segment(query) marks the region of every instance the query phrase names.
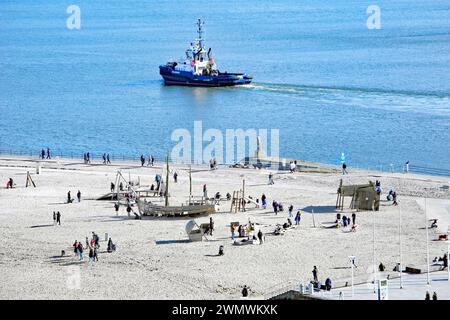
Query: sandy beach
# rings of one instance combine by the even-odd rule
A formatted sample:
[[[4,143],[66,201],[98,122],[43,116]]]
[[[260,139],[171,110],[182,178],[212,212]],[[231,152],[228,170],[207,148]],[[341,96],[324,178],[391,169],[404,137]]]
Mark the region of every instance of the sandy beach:
[[[375,222],[375,248],[376,264],[381,262],[391,271],[399,259],[399,214],[401,209],[402,219],[403,265],[423,268],[426,264],[425,217],[423,199],[427,195],[427,219],[438,218],[438,228],[429,231],[430,257],[441,256],[448,250],[446,241],[436,241],[438,234],[445,233],[449,224],[450,190],[444,187],[450,185],[450,178],[410,174],[388,173],[349,170],[349,174],[329,173],[275,172],[275,184],[268,186],[268,170],[221,168],[211,171],[206,167],[193,167],[193,194],[201,197],[203,184],[207,184],[209,196],[219,192],[223,195],[240,189],[244,178],[246,182],[246,194],[258,199],[265,192],[268,202],[267,209],[256,209],[250,204],[246,213],[230,213],[230,201],[222,202],[219,212],[212,215],[215,222],[215,231],[211,241],[189,242],[184,228],[190,218],[182,219],[155,218],[139,220],[129,218],[124,208],[116,215],[112,201],[100,201],[94,200],[108,192],[118,170],[126,177],[145,185],[153,184],[155,175],[162,173],[162,163],[156,163],[155,167],[142,167],[136,162],[115,162],[111,165],[93,164],[87,165],[78,160],[64,159],[41,161],[41,173],[36,175],[36,159],[0,157],[0,271],[2,275],[0,299],[239,299],[242,285],[250,286],[252,297],[265,297],[278,288],[312,279],[311,271],[314,265],[318,266],[320,280],[330,277],[336,285],[350,276],[348,255],[356,255],[358,268],[354,270],[358,282],[369,280],[373,254],[373,218]],[[341,178],[348,184],[380,180],[383,190],[380,212],[364,211],[357,212],[357,232],[345,232],[341,229],[324,229],[319,223],[336,220],[336,192]],[[250,220],[261,225],[267,240],[263,245],[233,246],[230,236],[230,222],[237,221],[244,224]],[[84,243],[94,230],[100,237],[99,261],[90,266],[86,257],[80,263],[71,246],[76,239]],[[189,193],[189,179],[186,165],[173,165],[170,169],[178,171],[178,183],[170,183],[170,204],[179,204],[186,201]],[[299,228],[289,230],[282,236],[270,235],[276,225],[287,221],[289,204],[303,213]],[[109,235],[117,245],[117,251],[106,253],[105,232]],[[399,207],[385,200],[389,189],[397,190]],[[82,194],[81,202],[65,203],[69,189],[74,197],[79,189]],[[272,200],[280,201],[286,209],[277,215],[271,209]],[[53,226],[52,211],[61,211],[61,226]],[[25,188],[27,170],[31,175],[37,186]],[[346,199],[343,214],[351,215],[350,199]],[[6,182],[11,176],[17,185],[12,189],[6,189]],[[224,246],[225,256],[216,256],[220,244]],[[199,224],[210,221],[207,216],[195,219]],[[70,285],[75,276],[79,278],[79,286]],[[60,258],[61,250],[66,250],[66,255]],[[314,218],[309,211],[314,208]]]

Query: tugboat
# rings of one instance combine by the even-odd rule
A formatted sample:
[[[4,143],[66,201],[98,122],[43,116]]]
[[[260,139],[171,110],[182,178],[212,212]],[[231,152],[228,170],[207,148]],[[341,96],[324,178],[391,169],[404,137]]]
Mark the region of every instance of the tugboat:
[[[207,51],[204,46],[203,31],[202,27],[204,22],[199,19],[196,24],[198,37],[186,51],[186,57],[184,61],[172,61],[164,65],[159,66],[160,74],[163,78],[166,85],[202,86],[212,87],[229,86],[242,85],[251,83],[252,77],[242,73],[223,73],[218,70],[211,53],[211,47]]]

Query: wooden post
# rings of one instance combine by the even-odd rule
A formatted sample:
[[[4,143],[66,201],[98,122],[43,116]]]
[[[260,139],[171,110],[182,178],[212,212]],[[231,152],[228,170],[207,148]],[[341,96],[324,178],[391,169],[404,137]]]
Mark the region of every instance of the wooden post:
[[[191,168],[191,164],[189,167],[189,182],[190,186],[189,193],[189,204],[191,204],[192,198],[192,181],[191,170],[192,172]]]
[[[314,209],[310,209],[312,210],[313,226],[315,229],[315,224],[314,213]]]
[[[27,173],[26,187],[28,187],[28,185],[33,185],[33,187],[36,187],[36,185],[32,179],[30,174],[28,170]]]

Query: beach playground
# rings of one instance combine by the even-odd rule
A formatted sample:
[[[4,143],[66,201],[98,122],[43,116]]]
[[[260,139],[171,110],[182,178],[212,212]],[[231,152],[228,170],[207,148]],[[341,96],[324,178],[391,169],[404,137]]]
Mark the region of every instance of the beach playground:
[[[231,168],[223,166],[211,171],[208,166],[191,166],[171,164],[169,175],[165,170],[165,163],[156,161],[152,167],[137,162],[85,163],[81,160],[65,159],[38,160],[34,158],[0,157],[0,271],[2,275],[0,299],[240,299],[243,286],[249,287],[249,298],[263,299],[272,297],[286,287],[310,283],[313,279],[312,269],[316,265],[318,282],[324,284],[327,277],[331,279],[333,289],[347,284],[346,299],[351,273],[349,256],[354,256],[357,267],[353,269],[355,283],[364,284],[373,280],[373,264],[386,266],[384,276],[398,277],[398,272],[393,270],[400,261],[400,240],[403,269],[427,271],[427,230],[430,269],[434,271],[441,269],[442,257],[447,251],[446,236],[450,219],[450,178],[400,173],[372,172],[348,168],[348,175],[340,172],[295,172],[260,169]],[[174,217],[157,215],[137,218],[140,214],[135,203],[127,213],[127,205],[122,203],[116,212],[116,199],[97,200],[111,193],[111,183],[116,183],[119,170],[123,177],[135,186],[152,186],[156,176],[169,177],[169,205],[185,204],[191,194],[194,199],[213,198],[219,193],[215,212],[207,215]],[[353,197],[345,197],[342,206],[338,207],[338,189],[342,181],[342,185],[365,185],[379,181],[381,186],[378,211],[353,208]],[[89,261],[89,247],[93,233],[97,235],[96,250],[99,260]],[[167,195],[157,195],[150,200],[163,207]],[[76,240],[85,247],[81,257],[75,253],[73,245]],[[395,191],[398,205],[386,199],[390,189]],[[233,203],[234,195],[239,199],[238,193],[243,191],[245,204]],[[197,226],[202,234],[200,239],[188,235]],[[60,224],[53,221],[53,212],[60,212]],[[274,212],[273,201],[282,205],[283,210]],[[210,224],[212,217],[213,231],[200,228]],[[110,237],[116,250],[107,250]],[[357,221],[341,222],[343,216],[353,218]],[[259,241],[255,231],[262,231],[263,241]],[[264,209],[261,199],[264,193],[267,205]],[[273,184],[267,183],[270,172],[273,176]],[[70,190],[73,202],[66,201]],[[231,224],[236,227],[233,241]],[[6,187],[11,178],[13,188]],[[301,214],[299,221],[295,219],[297,212]],[[370,200],[365,196],[358,201]],[[292,217],[288,212],[292,204]],[[223,255],[218,254],[222,245]],[[172,177],[176,171],[177,181]]]

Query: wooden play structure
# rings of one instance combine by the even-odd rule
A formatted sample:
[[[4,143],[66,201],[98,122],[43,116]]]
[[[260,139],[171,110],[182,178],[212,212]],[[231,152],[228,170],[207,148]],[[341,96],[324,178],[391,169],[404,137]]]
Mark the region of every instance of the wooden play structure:
[[[231,204],[230,213],[235,212],[233,213],[241,212],[245,212],[246,210],[245,206],[247,202],[252,202],[255,204],[257,203],[252,199],[250,199],[245,197],[245,178],[242,183],[242,187],[243,188],[238,191],[233,191],[233,194],[231,200]]]
[[[164,205],[153,203],[147,200],[147,196],[143,193],[136,193],[136,203],[138,207],[140,216],[142,218],[149,216],[154,217],[180,217],[193,216],[208,215],[216,212],[216,207],[213,200],[206,199],[202,198],[201,201],[194,201],[192,194],[192,187],[191,168],[189,172],[190,190],[189,199],[186,204],[176,205],[169,205],[169,199],[170,195],[169,190],[169,160],[167,156],[166,163],[166,170],[165,181],[161,181],[159,194],[164,196]]]
[[[373,210],[378,211],[380,202],[380,195],[376,193],[375,188],[375,184],[370,180],[368,184],[354,185],[350,185],[344,186],[341,178],[339,187],[337,193],[336,208],[342,210],[344,209],[344,201],[345,197],[351,197],[350,209],[363,210]]]
[[[238,190],[240,191],[233,191],[233,194],[231,200],[231,205],[230,212],[235,212],[233,213],[241,212],[245,212],[245,203],[244,194],[242,190]]]

